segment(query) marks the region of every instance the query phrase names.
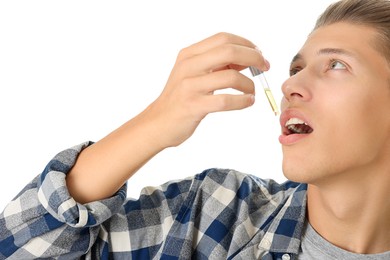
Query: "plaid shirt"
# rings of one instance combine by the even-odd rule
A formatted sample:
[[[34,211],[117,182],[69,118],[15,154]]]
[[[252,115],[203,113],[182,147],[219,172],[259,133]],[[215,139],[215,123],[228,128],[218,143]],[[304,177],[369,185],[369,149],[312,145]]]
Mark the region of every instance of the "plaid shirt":
[[[34,258],[69,259],[244,259],[295,259],[299,253],[301,236],[305,220],[306,185],[290,182],[281,184],[231,170],[215,169],[207,170],[191,178],[170,182],[158,187],[143,189],[138,200],[126,199],[126,184],[113,196],[104,200],[84,204],[80,204],[70,197],[65,184],[66,173],[70,170],[81,150],[92,143],[85,143],[59,153],[51,160],[42,174],[38,176],[21,191],[15,199],[8,204],[0,216],[0,259],[30,259]]]

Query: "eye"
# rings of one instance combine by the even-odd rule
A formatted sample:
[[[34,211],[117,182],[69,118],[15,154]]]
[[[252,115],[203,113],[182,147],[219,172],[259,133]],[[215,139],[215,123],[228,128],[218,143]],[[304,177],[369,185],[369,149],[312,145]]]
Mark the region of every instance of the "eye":
[[[332,69],[338,70],[345,69],[347,68],[345,64],[337,60],[332,60],[330,63],[330,64],[329,68]]]
[[[300,67],[294,67],[290,69],[289,74],[291,76],[292,76],[298,73],[302,68]]]

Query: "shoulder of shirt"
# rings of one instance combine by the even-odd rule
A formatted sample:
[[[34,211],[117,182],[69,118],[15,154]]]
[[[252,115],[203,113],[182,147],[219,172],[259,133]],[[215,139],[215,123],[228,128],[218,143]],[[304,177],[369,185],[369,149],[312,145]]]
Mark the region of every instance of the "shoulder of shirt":
[[[279,183],[272,179],[264,179],[252,174],[245,173],[231,169],[211,168],[206,170],[201,173],[196,175],[194,179],[202,182],[202,186],[207,185],[219,185],[227,188],[231,190],[243,190],[244,188],[251,191],[251,193],[255,192],[257,193],[259,192],[268,196],[278,196],[285,197],[290,195],[302,184],[294,182],[288,180],[282,183]]]

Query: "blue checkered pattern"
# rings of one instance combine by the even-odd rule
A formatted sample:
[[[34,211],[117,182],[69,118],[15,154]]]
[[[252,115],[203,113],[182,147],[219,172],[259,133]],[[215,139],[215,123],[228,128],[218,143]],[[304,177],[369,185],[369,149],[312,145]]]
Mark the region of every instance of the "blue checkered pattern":
[[[86,204],[78,204],[68,193],[65,180],[66,174],[71,168],[81,150],[92,144],[87,142],[64,151],[53,158],[42,173],[34,179],[8,204],[0,216],[0,259],[34,259],[38,258],[71,259],[178,259],[282,259],[286,259],[286,254],[292,259],[299,253],[300,241],[305,220],[306,185],[290,182],[281,184],[232,170],[222,169],[210,169],[190,178],[170,182],[158,187],[148,187],[142,190],[139,200],[126,199],[126,184],[111,198]]]

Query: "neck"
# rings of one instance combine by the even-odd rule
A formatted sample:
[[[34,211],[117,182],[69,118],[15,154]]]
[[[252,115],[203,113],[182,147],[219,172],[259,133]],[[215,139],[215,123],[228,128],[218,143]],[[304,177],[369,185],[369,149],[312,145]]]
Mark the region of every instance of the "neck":
[[[350,174],[338,174],[336,180],[329,180],[325,183],[308,184],[308,220],[316,231],[323,237],[331,243],[341,248],[355,253],[370,254],[385,252],[390,250],[390,201],[389,203],[390,191],[388,184],[390,181],[390,171],[382,171],[382,173],[370,174],[360,174],[355,172]]]

